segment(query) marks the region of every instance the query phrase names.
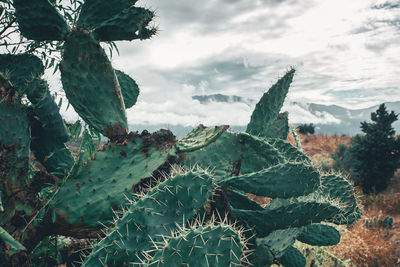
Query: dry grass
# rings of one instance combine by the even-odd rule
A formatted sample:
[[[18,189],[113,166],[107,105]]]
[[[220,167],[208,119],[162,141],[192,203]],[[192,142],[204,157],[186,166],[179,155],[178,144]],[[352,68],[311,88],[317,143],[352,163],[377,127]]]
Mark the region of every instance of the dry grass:
[[[396,230],[399,226],[399,220],[395,218],[394,229],[385,229],[379,226],[371,228],[367,227],[364,222],[365,219],[372,219],[373,217],[377,217],[379,212],[369,212],[367,211],[363,218],[352,225],[340,227],[341,236],[341,242],[337,245],[328,249],[342,260],[350,260],[352,265],[361,266],[375,266],[375,262],[377,261],[379,265],[377,266],[399,266],[398,249],[399,245],[397,239],[400,238]]]
[[[350,136],[329,135],[321,134],[319,135],[299,135],[300,140],[304,151],[308,156],[312,158],[316,155],[320,155],[322,154],[329,155],[336,151],[337,146],[341,143],[350,144]],[[295,145],[294,139],[291,133],[288,138],[288,141]]]
[[[370,266],[375,266],[376,260],[380,266],[400,266],[400,172],[394,178],[387,191],[382,194],[375,196],[362,196],[362,204],[365,205],[363,218],[351,226],[342,226],[340,229],[342,235],[341,242],[337,245],[329,249],[334,254],[342,260],[350,260],[350,266],[354,265],[359,267]],[[304,151],[313,161],[317,165],[324,161],[331,166],[333,162],[330,156],[334,152],[340,143],[350,144],[350,137],[346,136],[312,135],[299,135],[302,145]],[[385,229],[381,227],[367,228],[363,220],[378,217],[381,211],[383,217],[388,216],[394,217],[394,224],[393,229]],[[290,134],[288,141],[294,144],[294,138]]]

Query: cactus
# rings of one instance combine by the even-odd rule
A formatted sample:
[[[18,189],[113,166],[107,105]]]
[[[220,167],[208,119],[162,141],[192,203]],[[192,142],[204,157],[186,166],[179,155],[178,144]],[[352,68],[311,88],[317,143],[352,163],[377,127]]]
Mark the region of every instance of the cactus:
[[[36,6],[29,1],[15,0],[14,5],[21,33],[26,37],[39,41],[62,41],[62,59],[60,66],[63,88],[70,103],[90,127],[108,137],[110,141],[94,153],[78,151],[75,159],[65,144],[69,137],[63,121],[49,91],[47,84],[42,78],[44,68],[39,59],[31,55],[0,55],[0,126],[0,150],[1,168],[0,191],[5,212],[0,215],[0,226],[22,245],[15,252],[29,255],[38,243],[50,234],[87,238],[101,236],[84,262],[84,266],[121,266],[133,264],[170,266],[180,264],[222,266],[249,264],[260,266],[282,263],[286,266],[305,266],[304,255],[292,246],[296,240],[318,246],[337,244],[341,237],[333,226],[322,223],[344,224],[353,222],[361,216],[352,186],[344,178],[335,175],[323,176],[314,169],[309,158],[297,148],[285,141],[288,133],[288,114],[279,113],[296,70],[290,69],[261,99],[254,111],[245,133],[233,133],[224,125],[210,128],[200,125],[179,142],[167,129],[154,133],[128,133],[125,109],[133,106],[137,101],[139,89],[135,81],[121,71],[114,70],[108,57],[100,45],[100,41],[147,39],[156,32],[148,26],[154,15],[151,11],[133,6],[136,0],[86,0],[78,9],[80,13],[76,25],[69,26],[54,7],[54,1],[40,0]],[[272,198],[269,203],[258,203],[249,198],[248,193]],[[32,153],[42,166],[41,172],[32,167],[30,160]],[[0,252],[0,256],[11,262],[12,253]],[[225,218],[219,222],[214,221],[216,216]],[[12,239],[1,234],[7,243]],[[28,101],[21,101],[26,94]]]
[[[244,259],[243,251],[245,247],[244,243],[241,239],[240,233],[228,225],[216,225],[204,226],[180,232],[176,237],[167,238],[165,247],[157,248],[157,252],[145,266],[196,266],[240,266]]]
[[[128,75],[119,70],[115,70],[115,73],[117,77],[121,90],[126,110],[127,109],[128,109],[135,105],[138,97],[139,95],[139,88],[136,82]]]
[[[120,266],[124,263],[140,263],[145,256],[144,252],[150,253],[154,243],[162,241],[164,236],[169,235],[171,231],[177,230],[177,225],[184,223],[194,217],[200,209],[206,206],[212,195],[215,185],[212,179],[206,174],[189,172],[184,175],[180,174],[174,176],[159,184],[144,196],[129,207],[128,211],[119,219],[115,222],[115,226],[111,228],[106,237],[97,244],[93,251],[86,259],[84,263],[85,266],[99,266],[100,263],[116,266]]]
[[[69,28],[66,22],[53,5],[47,0],[38,0],[34,1],[26,0],[14,0],[13,3],[16,10],[16,15],[20,31],[26,38],[38,41],[55,40],[62,41],[67,33]]]
[[[364,219],[365,226],[368,228],[382,227],[386,229],[392,229],[393,227],[394,220],[393,217],[389,216],[386,216],[386,217],[382,219],[382,211],[380,211],[380,213],[378,217],[374,217],[371,219]]]

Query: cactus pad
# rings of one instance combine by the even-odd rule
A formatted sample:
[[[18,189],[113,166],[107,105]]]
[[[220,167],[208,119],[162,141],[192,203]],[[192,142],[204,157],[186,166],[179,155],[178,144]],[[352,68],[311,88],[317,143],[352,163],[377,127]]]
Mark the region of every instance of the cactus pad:
[[[268,92],[263,95],[259,102],[256,106],[254,111],[251,117],[251,120],[247,126],[246,132],[254,135],[261,136],[269,136],[269,128],[273,123],[276,119],[283,104],[293,78],[295,71],[294,69],[291,69],[275,84],[270,88]]]
[[[216,226],[212,225],[205,227],[198,227],[197,229],[185,231],[175,237],[170,239],[164,247],[159,248],[154,256],[146,266],[205,266],[225,267],[228,266],[240,266],[243,255],[243,251],[245,247],[241,240],[240,234],[234,229],[226,225],[220,225]]]
[[[267,131],[265,131],[265,137],[275,138],[279,138],[283,140],[286,140],[288,136],[289,132],[289,122],[288,118],[289,114],[288,112],[283,112],[285,113],[279,113],[277,118],[273,121],[271,125],[269,126]]]
[[[245,194],[233,188],[229,188],[229,190],[225,190],[226,195],[228,199],[230,206],[236,209],[259,210],[263,210],[263,207],[262,207],[256,202],[247,197]]]
[[[194,216],[207,204],[215,187],[211,178],[207,175],[203,173],[194,173],[190,172],[185,174],[179,174],[159,184],[134,204],[130,206],[128,211],[116,222],[115,227],[110,230],[107,236],[101,241],[97,245],[86,259],[84,263],[85,267],[94,266],[98,267],[100,263],[112,266],[121,266],[125,264],[139,264],[145,256],[144,252],[148,252],[147,256],[152,255],[153,242],[159,242],[163,240],[163,236],[169,236],[170,233],[177,230],[177,225],[181,225]]]
[[[226,125],[221,126],[217,126],[212,128],[208,128],[202,125],[200,125],[194,129],[190,132],[181,140],[175,145],[179,152],[190,152],[198,150],[208,145],[213,142],[224,132],[230,127]]]
[[[75,30],[69,35],[67,40],[64,45],[63,59],[60,66],[63,87],[67,97],[77,113],[90,125],[97,130],[111,139],[127,134],[127,125],[125,109],[119,85],[114,71],[108,58],[98,42],[88,33],[81,30]]]
[[[168,149],[158,148],[148,144],[149,140],[148,138],[136,136],[135,138],[121,145],[110,143],[106,145],[102,151],[96,152],[92,158],[86,161],[78,174],[68,180],[58,193],[52,205],[65,220],[73,224],[81,223],[91,226],[97,226],[99,221],[105,221],[113,218],[112,207],[117,209],[127,202],[123,194],[127,196],[140,190],[140,183],[151,179],[152,174],[169,162],[171,156]]]
[[[217,177],[226,177],[238,175],[239,173],[245,174],[264,169],[284,161],[278,150],[260,138],[244,133],[237,134],[229,132],[224,132],[217,140],[203,149],[188,153],[183,163],[189,167],[196,165],[196,164],[205,169],[209,168]]]
[[[44,74],[44,67],[40,59],[34,55],[28,54],[20,54],[16,55],[4,54],[0,54],[0,71],[4,76],[8,78],[11,83],[17,91],[22,93],[27,91],[27,82],[28,82],[35,77],[39,77]]]
[[[35,115],[34,110],[30,110],[29,115],[31,130],[31,148],[34,154],[36,159],[45,167],[48,172],[59,177],[63,177],[69,172],[72,167],[74,163],[74,159],[71,154],[69,150],[65,145],[63,140],[61,140],[52,132],[48,128],[44,127],[42,123],[38,121]]]
[[[316,223],[328,220],[340,213],[340,209],[337,207],[329,203],[323,203],[310,201],[308,202],[299,202],[288,204],[272,209],[266,209],[261,211],[247,210],[240,210],[232,209],[232,213],[233,217],[245,222],[251,227],[254,226],[257,233],[257,236],[264,237],[276,230],[289,228],[290,227],[301,227],[312,223]]]
[[[136,82],[128,75],[119,70],[115,70],[116,75],[120,86],[125,106],[126,110],[132,107],[136,104],[138,96],[139,96],[139,88]]]
[[[20,99],[15,94],[15,89],[11,87],[10,83],[0,74],[0,159],[0,182],[5,184],[7,188],[6,192],[10,194],[20,190],[22,185],[26,185],[29,179],[27,174],[29,169],[30,145],[30,131],[28,118],[24,106],[20,103]]]
[[[362,213],[359,207],[358,207],[354,189],[350,183],[344,177],[336,175],[328,175],[324,176],[321,176],[321,186],[314,194],[314,196],[323,198],[328,197],[333,200],[338,201],[343,206],[342,211],[338,216],[330,220],[332,222],[336,224],[350,224],[361,218]]]
[[[62,41],[68,32],[69,28],[66,22],[53,5],[47,0],[13,0],[17,19],[21,33],[27,38],[37,41],[55,40]]]
[[[79,18],[77,22],[78,26],[85,29],[92,30],[97,27],[102,23],[113,17],[113,16],[119,14],[123,10],[129,7],[137,2],[137,0],[110,0],[106,1],[102,0],[86,0],[82,6],[81,5],[81,10]]]
[[[29,84],[28,94],[28,98],[32,104],[35,115],[41,123],[43,128],[45,128],[47,133],[52,136],[52,139],[57,140],[61,143],[67,142],[69,138],[69,135],[63,120],[59,112],[59,109],[57,105],[54,101],[51,95],[46,81],[39,78],[34,78]]]
[[[341,236],[339,232],[335,227],[323,224],[311,224],[306,227],[297,238],[301,242],[314,246],[329,246],[339,244]]]
[[[296,239],[301,232],[301,228],[287,228],[289,229],[278,230],[274,231],[267,236],[263,238],[258,238],[256,239],[257,245],[261,244],[265,245],[269,248],[276,258],[278,258],[282,257],[288,247],[292,246],[295,243]]]
[[[287,248],[284,254],[279,260],[282,265],[286,267],[305,267],[306,265],[306,260],[303,254],[297,249],[292,246],[288,248]]]
[[[93,33],[96,39],[100,41],[115,41],[128,40],[130,41],[136,39],[144,40],[149,38],[156,33],[156,29],[148,26],[148,25],[154,17],[154,13],[147,9],[139,7],[132,7],[125,9],[118,14],[100,24],[94,31]]]
[[[288,162],[286,163],[278,164],[269,168],[260,171],[226,179],[220,182],[220,185],[225,188],[233,187],[245,192],[260,196],[265,196],[273,198],[290,198],[305,195],[313,192],[320,186],[320,176],[318,172],[316,172],[312,166],[301,163],[296,163]]]

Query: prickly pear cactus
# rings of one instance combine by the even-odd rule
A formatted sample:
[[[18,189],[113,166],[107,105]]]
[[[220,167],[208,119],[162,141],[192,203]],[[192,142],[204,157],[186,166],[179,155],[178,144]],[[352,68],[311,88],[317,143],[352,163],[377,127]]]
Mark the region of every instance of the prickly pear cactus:
[[[254,111],[245,133],[231,133],[225,125],[210,128],[200,125],[179,142],[167,129],[152,133],[128,133],[125,109],[133,106],[137,101],[139,89],[135,81],[121,71],[115,71],[99,42],[122,40],[147,39],[155,33],[155,29],[148,26],[154,15],[150,10],[134,6],[135,0],[85,0],[78,8],[80,13],[75,25],[69,25],[55,8],[54,1],[41,1],[14,0],[14,7],[20,30],[24,37],[39,41],[60,41],[62,59],[60,66],[63,88],[70,103],[89,126],[110,139],[95,152],[79,151],[73,155],[65,144],[70,137],[46,83],[42,78],[44,68],[39,59],[31,55],[0,55],[0,193],[1,198],[0,235],[0,257],[10,264],[25,266],[29,254],[46,235],[63,235],[81,238],[98,238],[83,264],[87,266],[127,266],[135,264],[149,266],[225,266],[244,265],[267,266],[278,263],[288,266],[305,266],[304,255],[292,245],[297,241],[319,246],[335,245],[340,241],[340,235],[333,225],[352,223],[360,217],[360,211],[351,185],[342,177],[335,175],[321,175],[302,151],[285,140],[288,134],[288,114],[280,111],[295,73],[291,68],[261,99]],[[250,194],[269,198],[269,203],[259,203],[250,198]]]

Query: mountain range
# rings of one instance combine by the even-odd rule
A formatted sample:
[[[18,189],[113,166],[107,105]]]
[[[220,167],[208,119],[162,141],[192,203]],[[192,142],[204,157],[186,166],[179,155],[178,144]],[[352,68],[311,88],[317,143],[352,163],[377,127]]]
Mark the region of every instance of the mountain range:
[[[312,103],[290,102],[286,102],[281,111],[289,111],[289,123],[296,126],[303,123],[313,123],[316,127],[316,134],[327,134],[348,135],[352,136],[361,133],[360,126],[360,122],[365,121],[370,122],[371,113],[377,110],[380,105],[376,105],[362,109],[350,109],[335,105],[327,105]],[[243,103],[249,106],[254,106],[257,100],[232,95],[214,94],[212,95],[195,95],[191,99],[198,101],[203,105],[211,105],[217,103]],[[135,125],[130,125],[131,130],[141,131],[145,129],[152,132],[162,128],[169,129],[179,138],[184,137],[194,127],[179,125],[157,124],[137,124]],[[400,101],[396,102],[385,102],[388,111],[393,111],[398,115],[400,112]],[[244,131],[247,125],[231,125],[231,130],[236,131]],[[393,125],[397,133],[400,133],[400,121],[396,121]]]

